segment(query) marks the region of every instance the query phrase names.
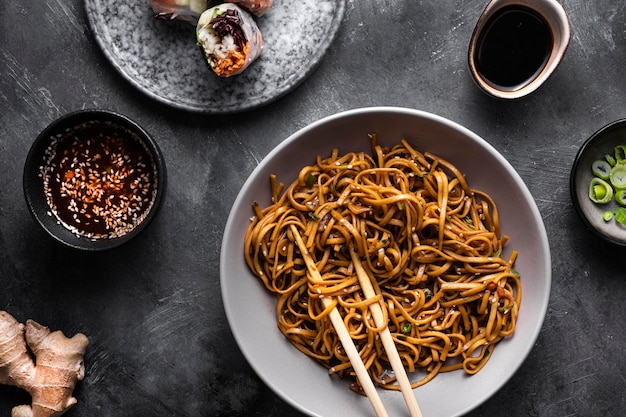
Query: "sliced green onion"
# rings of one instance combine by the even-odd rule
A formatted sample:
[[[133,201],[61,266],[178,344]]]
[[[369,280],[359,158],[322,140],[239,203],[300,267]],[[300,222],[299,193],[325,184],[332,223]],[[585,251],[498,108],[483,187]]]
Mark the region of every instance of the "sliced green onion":
[[[309,217],[310,218],[315,221],[320,220],[319,216],[317,216],[317,214],[313,212],[307,212],[307,213]]]
[[[597,160],[593,162],[592,167],[592,171],[594,175],[605,180],[609,179],[610,174],[611,170],[611,165],[607,162],[603,160]]]
[[[412,323],[408,322],[407,322],[403,324],[402,329],[402,333],[407,334],[408,334],[411,332],[412,328]]]
[[[617,163],[618,164],[626,162],[626,145],[617,145],[614,150]]]
[[[474,229],[474,226],[472,218],[469,216],[467,216],[463,218],[463,220],[467,225],[473,229]]]
[[[626,206],[626,190],[620,190],[615,193],[615,200],[618,204],[622,206]]]
[[[305,180],[305,183],[308,188],[310,188],[315,184],[317,180],[315,176],[310,173],[309,172]]]
[[[597,160],[592,163],[592,170],[594,177],[589,184],[589,198],[594,202],[600,204],[606,204],[611,202],[614,198],[619,207],[615,211],[607,210],[602,214],[602,219],[607,223],[615,219],[616,222],[626,226],[626,144],[622,144],[614,147],[613,154],[605,154],[604,160]]]
[[[616,162],[615,158],[611,155],[610,154],[606,154],[605,157],[606,161],[610,164],[611,167],[615,166],[617,162]]]
[[[617,189],[626,189],[626,163],[622,164],[623,163],[619,163],[613,167],[610,172],[610,180],[612,185]]]
[[[615,221],[621,224],[626,225],[626,207],[618,207],[615,211]]]
[[[605,204],[611,201],[613,194],[613,190],[610,185],[605,181],[599,178],[595,177],[591,181],[589,185],[589,198],[594,202],[600,204]]]

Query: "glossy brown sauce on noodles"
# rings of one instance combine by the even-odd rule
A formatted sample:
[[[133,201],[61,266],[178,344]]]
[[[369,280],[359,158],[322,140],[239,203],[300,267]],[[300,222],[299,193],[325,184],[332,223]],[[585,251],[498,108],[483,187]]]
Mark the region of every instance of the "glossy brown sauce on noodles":
[[[378,145],[373,135],[371,153],[340,153],[336,150],[327,158],[318,155],[315,165],[303,167],[297,179],[286,187],[271,177],[272,203],[264,208],[254,203],[254,216],[245,236],[244,253],[247,264],[268,290],[277,295],[276,318],[279,329],[295,347],[341,377],[354,377],[353,369],[320,299],[331,296],[373,380],[385,389],[399,389],[386,357],[368,305],[380,302],[397,349],[415,388],[431,380],[439,373],[461,369],[470,375],[478,372],[487,362],[498,342],[514,332],[521,299],[520,275],[512,268],[518,252],[513,251],[508,258],[503,258],[503,248],[508,238],[500,235],[500,223],[496,205],[486,193],[470,188],[463,174],[451,163],[432,154],[419,152],[405,140],[389,150]],[[289,226],[296,225],[322,276],[322,282],[312,282]],[[349,251],[358,251],[378,296],[367,300],[359,285]],[[356,381],[352,389],[360,390]]]

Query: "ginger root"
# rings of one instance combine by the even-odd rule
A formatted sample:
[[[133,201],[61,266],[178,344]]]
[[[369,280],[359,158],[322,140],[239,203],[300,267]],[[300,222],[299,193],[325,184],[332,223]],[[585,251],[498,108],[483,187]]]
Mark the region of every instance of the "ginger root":
[[[13,408],[11,417],[57,417],[63,414],[78,401],[72,395],[76,383],[84,378],[85,371],[83,358],[89,342],[86,336],[80,333],[68,339],[61,331],[50,332],[49,328],[28,319],[25,326],[5,311],[0,311],[0,384],[16,386],[28,392],[32,400],[32,405],[21,405]]]

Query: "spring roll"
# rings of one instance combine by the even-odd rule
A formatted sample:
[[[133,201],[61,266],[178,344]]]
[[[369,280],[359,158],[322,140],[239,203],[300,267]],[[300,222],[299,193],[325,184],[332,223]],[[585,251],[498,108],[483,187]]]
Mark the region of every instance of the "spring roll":
[[[223,2],[233,3],[243,8],[249,12],[257,16],[261,16],[270,8],[272,4],[272,0],[209,0],[209,7],[219,4]]]
[[[154,17],[158,19],[169,20],[176,19],[183,20],[196,25],[200,15],[207,9],[207,0],[149,0],[151,6],[154,13]]]
[[[196,25],[201,14],[208,9],[225,2],[236,4],[251,13],[257,16],[263,15],[272,5],[272,0],[149,0],[151,6],[154,13],[155,18],[159,19],[168,20],[176,19],[186,21]]]
[[[221,77],[227,77],[241,73],[263,52],[263,41],[261,33],[252,16],[237,5],[230,3],[224,3],[209,9],[201,14],[196,29],[197,41],[209,66],[214,73]]]

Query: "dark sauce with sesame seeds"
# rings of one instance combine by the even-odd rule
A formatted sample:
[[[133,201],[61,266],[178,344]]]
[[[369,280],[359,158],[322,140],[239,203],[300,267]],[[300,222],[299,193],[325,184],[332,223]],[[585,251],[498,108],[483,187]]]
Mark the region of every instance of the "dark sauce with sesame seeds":
[[[536,77],[545,65],[552,49],[553,39],[552,34],[547,23],[543,17],[530,8],[516,5],[504,7],[490,18],[478,40],[475,59],[478,70],[482,77],[495,87],[505,90],[513,90],[524,85]]]
[[[120,237],[127,233],[143,220],[153,204],[156,189],[155,166],[151,156],[139,140],[134,137],[132,132],[111,125],[89,125],[75,129],[60,137],[54,138],[46,153],[47,160],[42,170],[47,199],[53,215],[66,227],[79,236],[95,239]]]

